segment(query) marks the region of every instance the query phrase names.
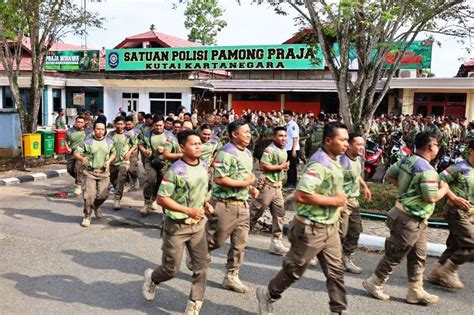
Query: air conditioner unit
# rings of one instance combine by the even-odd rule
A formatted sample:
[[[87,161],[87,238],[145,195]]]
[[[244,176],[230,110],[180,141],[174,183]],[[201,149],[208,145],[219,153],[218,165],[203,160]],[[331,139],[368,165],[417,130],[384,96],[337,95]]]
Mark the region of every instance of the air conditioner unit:
[[[474,78],[474,72],[468,72],[468,73],[467,77],[470,78]]]
[[[417,76],[417,70],[415,69],[401,69],[400,71],[399,69],[399,73],[398,77],[401,78],[416,78]]]

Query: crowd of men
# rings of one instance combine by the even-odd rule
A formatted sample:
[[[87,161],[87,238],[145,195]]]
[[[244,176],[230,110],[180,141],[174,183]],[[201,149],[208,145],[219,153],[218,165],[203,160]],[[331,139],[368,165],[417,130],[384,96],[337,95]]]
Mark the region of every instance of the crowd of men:
[[[259,287],[256,291],[260,314],[272,314],[273,305],[294,282],[300,279],[316,257],[327,280],[330,311],[335,314],[347,313],[347,301],[343,272],[362,273],[363,269],[354,263],[353,257],[362,228],[358,201],[360,194],[367,202],[372,199],[371,191],[363,179],[363,160],[365,141],[361,134],[349,133],[340,116],[329,114],[296,114],[290,111],[268,113],[245,111],[240,116],[231,110],[203,114],[180,111],[177,115],[155,116],[141,112],[136,117],[128,116],[121,111],[113,121],[114,130],[107,132],[106,123],[97,119],[89,129],[83,116],[76,117],[74,126],[67,131],[68,171],[75,180],[75,194],[84,198],[83,227],[90,227],[93,213],[97,219],[102,216],[101,206],[108,197],[110,185],[114,188],[114,210],[120,210],[123,191],[143,189],[143,206],[139,211],[142,216],[149,216],[155,202],[163,208],[162,265],[145,271],[142,293],[146,300],[153,300],[158,286],[176,276],[186,251],[186,264],[193,273],[191,290],[184,314],[198,314],[204,300],[208,268],[212,252],[230,239],[225,276],[221,284],[225,288],[245,295],[250,288],[240,280],[239,274],[244,264],[244,253],[249,233],[265,210],[269,208],[272,218],[272,236],[269,249],[271,253],[284,256],[282,267],[266,287]],[[371,135],[381,140],[399,127],[415,150],[415,154],[396,163],[387,171],[387,180],[399,188],[399,197],[395,206],[388,212],[387,225],[390,229],[384,255],[372,276],[363,282],[363,286],[373,297],[384,300],[390,299],[383,286],[395,268],[407,257],[408,281],[407,303],[438,303],[438,297],[426,292],[423,287],[423,276],[427,251],[427,219],[431,216],[438,201],[447,196],[447,220],[450,230],[446,251],[428,277],[430,281],[449,288],[463,288],[456,269],[474,256],[474,232],[468,216],[473,215],[474,189],[474,141],[469,142],[468,158],[438,174],[430,163],[438,154],[446,135],[468,141],[469,132],[464,120],[447,118],[437,127],[438,120],[427,117],[389,115],[376,118],[371,128]],[[288,232],[289,249],[283,242],[284,188],[294,189],[297,209]],[[140,162],[145,170],[145,183],[139,183]],[[306,163],[299,178],[297,173],[299,161]],[[262,175],[256,178],[255,160]]]

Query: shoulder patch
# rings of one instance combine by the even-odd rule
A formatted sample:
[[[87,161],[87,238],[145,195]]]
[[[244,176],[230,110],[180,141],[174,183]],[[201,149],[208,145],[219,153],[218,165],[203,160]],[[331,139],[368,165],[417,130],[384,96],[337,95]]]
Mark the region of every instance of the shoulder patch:
[[[105,140],[106,141],[108,145],[113,145],[113,141],[110,137],[106,137]]]
[[[237,150],[233,144],[231,143],[229,143],[227,144],[220,149],[221,152],[222,150],[222,152],[234,155],[236,154],[236,150]]]
[[[309,160],[308,164],[314,163],[318,163],[324,166],[330,170],[334,169],[333,168],[332,165],[330,161],[330,157],[322,149],[318,149]]]
[[[186,162],[185,164],[182,160],[178,160],[174,163],[173,163],[170,169],[177,175],[180,176],[185,176],[187,173],[187,169]]]
[[[423,172],[428,170],[432,170],[435,171],[435,170],[431,164],[428,161],[423,158],[416,156],[415,155],[416,159],[412,167],[412,172],[417,173]]]
[[[92,145],[92,144],[94,140],[92,137],[89,137],[85,139],[84,142],[86,145]]]

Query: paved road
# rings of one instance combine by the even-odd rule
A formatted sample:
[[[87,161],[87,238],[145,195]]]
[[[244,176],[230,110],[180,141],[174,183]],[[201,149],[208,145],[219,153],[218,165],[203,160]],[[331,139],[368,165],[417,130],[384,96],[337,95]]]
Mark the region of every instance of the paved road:
[[[140,193],[136,192],[129,194],[133,198],[125,198],[124,204],[136,206],[115,213],[109,200],[104,207],[105,217],[99,221],[94,220],[90,229],[81,229],[81,201],[77,199],[47,199],[47,192],[73,184],[69,178],[58,178],[14,187],[1,187],[0,192],[0,309],[2,313],[123,313],[178,314],[184,310],[190,286],[190,274],[184,266],[178,278],[160,286],[155,301],[146,303],[141,296],[142,273],[146,268],[156,266],[160,259],[160,234],[158,229],[161,219],[160,215],[154,213],[144,220],[139,217],[137,208],[140,204]],[[253,288],[250,294],[242,295],[221,289],[220,284],[223,277],[227,246],[215,252],[210,267],[207,295],[202,314],[254,314],[257,310],[254,294],[256,286],[264,285],[278,272],[282,258],[265,253],[269,240],[265,235],[251,235],[244,268],[240,277]],[[441,304],[432,307],[412,306],[404,303],[406,279],[404,266],[400,266],[390,280],[387,289],[393,297],[389,302],[383,302],[369,298],[362,288],[361,282],[369,273],[358,276],[348,275],[346,279],[351,314],[421,314],[472,314],[472,292],[474,288],[474,267],[470,264],[463,267],[459,275],[465,280],[466,288],[460,292],[450,292],[427,284],[428,290],[441,296]],[[325,314],[328,309],[324,277],[317,267],[307,271],[304,278],[287,291],[281,301],[275,305],[275,314]],[[356,262],[369,270],[373,270],[381,255],[358,252]],[[435,262],[430,258],[427,263],[429,269]]]

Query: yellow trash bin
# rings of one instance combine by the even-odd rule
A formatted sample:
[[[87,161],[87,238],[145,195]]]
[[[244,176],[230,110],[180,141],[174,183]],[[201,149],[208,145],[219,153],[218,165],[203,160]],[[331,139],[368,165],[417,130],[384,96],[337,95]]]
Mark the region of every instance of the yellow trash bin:
[[[41,155],[41,134],[23,134],[22,137],[24,156],[27,157],[36,157]]]

